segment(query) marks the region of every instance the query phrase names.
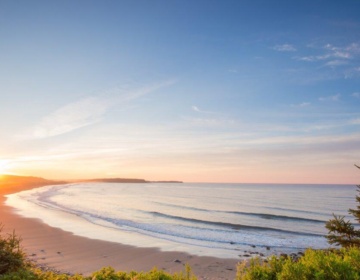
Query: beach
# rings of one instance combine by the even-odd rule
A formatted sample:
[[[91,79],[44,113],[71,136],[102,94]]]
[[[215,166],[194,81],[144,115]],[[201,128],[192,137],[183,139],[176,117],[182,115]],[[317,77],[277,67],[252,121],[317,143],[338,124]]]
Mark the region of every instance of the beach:
[[[92,239],[76,236],[71,233],[49,226],[37,219],[25,218],[15,213],[15,209],[4,204],[6,199],[5,195],[41,186],[47,185],[49,183],[35,182],[28,182],[24,182],[5,185],[0,187],[0,209],[1,217],[0,222],[4,225],[3,232],[11,233],[14,230],[22,239],[22,246],[31,260],[41,267],[47,267],[61,272],[74,274],[78,273],[89,275],[93,272],[107,266],[112,266],[115,270],[128,271],[134,270],[139,271],[148,271],[155,267],[171,273],[182,271],[185,264],[189,264],[198,279],[234,279],[236,272],[236,264],[242,259],[226,259],[192,255],[180,252],[163,252],[155,248],[141,248],[110,242]]]

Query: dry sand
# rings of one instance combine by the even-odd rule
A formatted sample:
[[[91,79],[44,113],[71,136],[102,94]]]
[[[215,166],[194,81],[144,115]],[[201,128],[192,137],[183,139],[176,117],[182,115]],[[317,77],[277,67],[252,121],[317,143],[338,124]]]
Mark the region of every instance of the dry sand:
[[[3,232],[11,232],[15,230],[16,234],[22,237],[22,245],[31,259],[41,266],[46,266],[62,272],[71,273],[81,273],[85,275],[89,275],[93,272],[105,266],[112,266],[116,270],[129,271],[133,270],[140,271],[148,271],[154,267],[171,273],[182,271],[187,262],[191,267],[198,279],[234,279],[236,274],[236,264],[242,260],[228,259],[223,259],[211,257],[195,256],[180,252],[162,252],[155,248],[139,248],[116,243],[90,239],[73,235],[60,229],[51,227],[37,219],[25,218],[15,213],[14,209],[4,204],[5,199],[4,195],[44,185],[44,183],[31,183],[23,182],[19,185],[18,183],[4,185],[0,184],[0,222],[4,227]]]

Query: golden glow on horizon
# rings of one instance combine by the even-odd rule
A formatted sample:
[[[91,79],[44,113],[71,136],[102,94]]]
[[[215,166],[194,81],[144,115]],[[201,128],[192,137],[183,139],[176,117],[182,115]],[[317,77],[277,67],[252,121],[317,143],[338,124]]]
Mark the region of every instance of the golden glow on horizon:
[[[271,162],[270,160],[263,162],[259,159],[243,158],[238,162],[234,162],[234,166],[230,167],[214,159],[205,157],[199,159],[174,157],[160,158],[134,158],[130,160],[114,160],[110,157],[99,155],[99,157],[82,157],[64,158],[51,156],[47,157],[42,155],[23,158],[8,158],[0,160],[0,174],[41,177],[52,180],[72,180],[102,178],[134,178],[152,181],[161,181],[174,180],[188,182],[238,183],[292,183],[297,184],[301,183],[316,184],[354,184],[358,182],[359,170],[348,164],[338,165],[329,165],[310,162],[295,161],[290,164],[281,162]]]

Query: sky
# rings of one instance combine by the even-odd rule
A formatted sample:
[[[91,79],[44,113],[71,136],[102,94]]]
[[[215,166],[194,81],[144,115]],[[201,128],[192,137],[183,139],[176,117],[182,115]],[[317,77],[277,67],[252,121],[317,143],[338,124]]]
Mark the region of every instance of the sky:
[[[116,177],[155,180],[180,180],[188,182],[290,183],[354,184],[360,182],[360,171],[353,166],[360,163],[360,2],[355,0],[332,1],[328,0],[280,1],[257,0],[137,1],[124,0],[116,1],[42,1],[0,0],[0,173],[40,176],[51,179],[75,179]]]

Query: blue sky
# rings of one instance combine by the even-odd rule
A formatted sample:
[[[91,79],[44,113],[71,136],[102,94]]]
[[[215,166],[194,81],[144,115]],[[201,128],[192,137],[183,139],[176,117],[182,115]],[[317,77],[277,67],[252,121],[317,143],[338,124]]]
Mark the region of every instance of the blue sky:
[[[133,177],[155,180],[170,180],[228,182],[354,183],[358,182],[359,172],[352,165],[360,161],[360,1],[221,1],[4,1],[0,0],[0,171],[10,173],[44,176],[50,178]]]

